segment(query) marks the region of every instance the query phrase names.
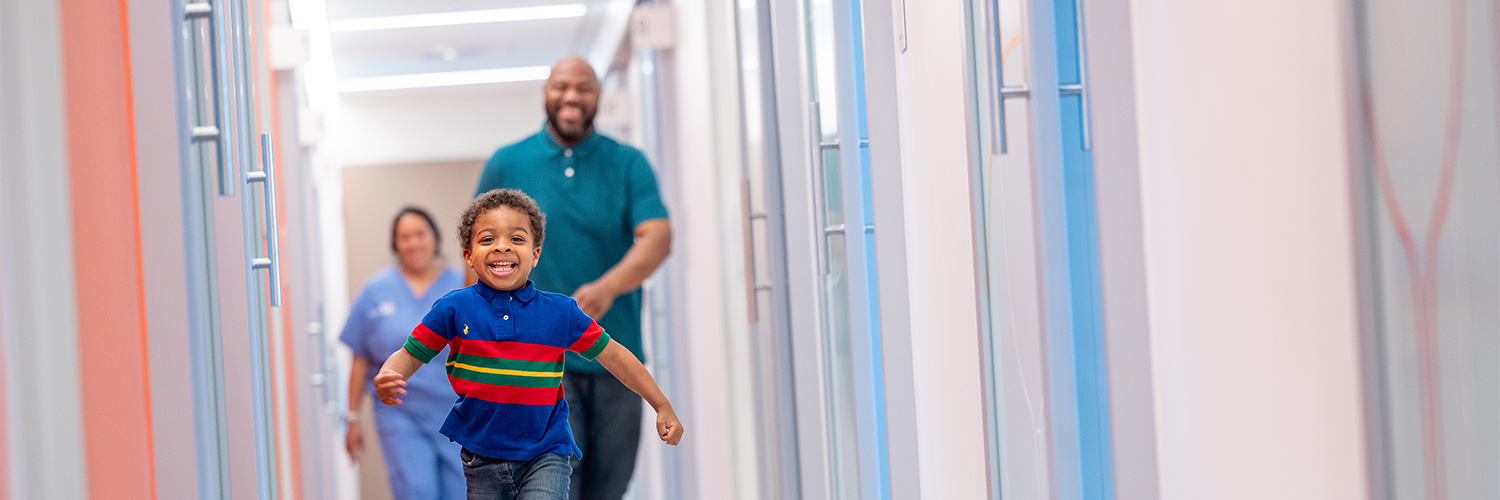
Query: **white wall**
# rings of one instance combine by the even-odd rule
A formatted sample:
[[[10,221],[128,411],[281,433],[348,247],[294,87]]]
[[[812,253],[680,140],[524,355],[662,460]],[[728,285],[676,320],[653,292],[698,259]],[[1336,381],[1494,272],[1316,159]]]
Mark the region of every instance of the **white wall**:
[[[1220,2],[1193,0],[1136,0],[1133,7],[1139,148],[1151,323],[1161,499],[1321,499],[1366,498],[1350,196],[1346,69],[1351,62],[1343,41],[1349,36],[1347,2],[1332,0],[1267,0]]]
[[[947,0],[938,2],[907,2],[905,16],[908,50],[897,55],[896,71],[907,245],[906,270],[909,284],[912,356],[918,436],[918,471],[922,498],[983,498],[987,494],[985,433],[976,278],[976,264],[967,123],[964,1]],[[895,474],[908,474],[912,471],[891,471]]]
[[[338,162],[345,166],[385,165],[487,159],[497,148],[538,132],[545,118],[541,81],[434,88],[348,93],[341,94],[337,115],[329,123],[328,134]]]

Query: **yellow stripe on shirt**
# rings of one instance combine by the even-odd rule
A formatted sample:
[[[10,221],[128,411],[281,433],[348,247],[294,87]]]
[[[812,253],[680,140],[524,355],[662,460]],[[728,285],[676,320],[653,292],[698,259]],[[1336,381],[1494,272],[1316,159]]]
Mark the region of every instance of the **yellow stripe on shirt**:
[[[448,362],[446,366],[461,368],[467,370],[483,373],[531,377],[561,377],[564,372],[538,372],[480,367],[462,363],[458,363],[456,362]]]

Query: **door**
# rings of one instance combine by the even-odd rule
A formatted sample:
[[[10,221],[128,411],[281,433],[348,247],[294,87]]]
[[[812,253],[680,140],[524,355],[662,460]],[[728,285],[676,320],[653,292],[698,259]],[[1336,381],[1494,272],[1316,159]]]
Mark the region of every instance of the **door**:
[[[1090,85],[1084,38],[1085,17],[1078,0],[971,0],[970,51],[973,74],[975,184],[983,275],[985,366],[990,435],[992,495],[999,497],[1113,498],[1111,446],[1091,134]]]
[[[278,333],[285,333],[277,220],[275,155],[271,135],[260,133],[260,104],[255,87],[266,74],[256,47],[262,46],[260,6],[247,0],[216,0],[208,2],[177,3],[179,34],[177,79],[184,218],[193,382],[194,424],[200,498],[266,499],[298,496],[291,488],[299,474],[288,469],[293,451],[289,437],[290,393],[285,370],[278,373],[272,366],[289,366]]]

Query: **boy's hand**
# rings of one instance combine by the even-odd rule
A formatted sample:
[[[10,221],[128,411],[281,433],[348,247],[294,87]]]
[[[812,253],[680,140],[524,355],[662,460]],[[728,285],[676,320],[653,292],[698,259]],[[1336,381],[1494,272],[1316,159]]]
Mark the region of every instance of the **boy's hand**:
[[[398,397],[406,394],[405,388],[406,382],[400,373],[390,369],[383,369],[374,377],[373,381],[377,395],[383,404],[390,405],[399,405],[403,403]]]
[[[670,405],[657,413],[656,428],[659,436],[667,445],[676,445],[679,443],[684,431],[682,426]]]

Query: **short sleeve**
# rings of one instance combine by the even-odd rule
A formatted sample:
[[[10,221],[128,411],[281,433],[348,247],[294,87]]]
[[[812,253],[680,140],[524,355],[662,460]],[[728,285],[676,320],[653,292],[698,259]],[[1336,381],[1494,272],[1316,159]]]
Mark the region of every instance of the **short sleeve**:
[[[630,149],[633,157],[629,169],[630,196],[629,209],[629,222],[632,229],[641,223],[652,219],[667,218],[667,211],[660,198],[655,175],[645,157],[638,151]]]
[[[350,308],[348,316],[339,337],[340,341],[349,347],[354,355],[366,358],[374,358],[369,352],[368,340],[370,326],[367,313],[368,309],[368,284],[364,290],[363,289]]]
[[[454,335],[452,307],[440,300],[413,330],[402,348],[425,365],[429,362],[451,341]]]
[[[570,302],[573,308],[570,324],[573,328],[572,334],[578,336],[567,349],[578,354],[585,359],[592,361],[610,344],[610,338],[606,331],[578,308],[575,302]]]

